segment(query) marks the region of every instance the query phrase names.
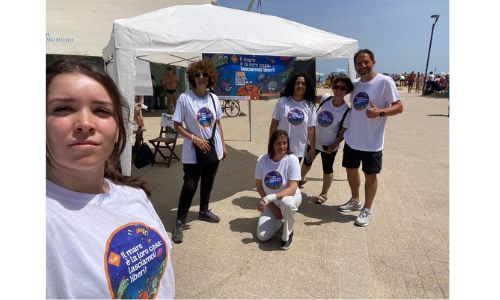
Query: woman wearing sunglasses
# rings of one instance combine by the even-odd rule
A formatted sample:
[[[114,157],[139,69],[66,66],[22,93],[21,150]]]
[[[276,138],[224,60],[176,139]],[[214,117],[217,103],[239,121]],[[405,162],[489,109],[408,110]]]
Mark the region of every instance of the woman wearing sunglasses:
[[[330,188],[333,178],[333,164],[340,144],[343,140],[343,134],[348,123],[345,119],[349,119],[349,106],[344,102],[344,97],[351,92],[354,88],[350,79],[346,77],[337,77],[332,84],[333,96],[327,93],[321,97],[316,113],[315,140],[315,147],[312,148],[310,143],[307,147],[307,152],[311,151],[311,147],[314,151],[314,156],[306,156],[301,169],[302,180],[305,180],[305,176],[310,170],[316,154],[321,153],[321,157],[323,170],[323,179],[322,190],[316,198],[314,202],[319,204],[323,203],[328,199],[327,194]]]
[[[181,243],[183,239],[183,229],[190,206],[201,177],[199,220],[215,223],[220,222],[220,218],[208,209],[210,196],[220,160],[227,157],[221,120],[222,112],[218,97],[206,90],[216,85],[217,72],[214,66],[208,61],[202,60],[190,64],[187,70],[188,79],[191,89],[181,94],[178,99],[173,117],[175,129],[185,138],[182,151],[182,159],[184,175],[184,181],[179,200],[176,222],[172,236],[173,243]],[[216,126],[214,138],[218,161],[208,166],[203,166],[197,161],[195,147],[207,152],[210,148],[209,140]]]

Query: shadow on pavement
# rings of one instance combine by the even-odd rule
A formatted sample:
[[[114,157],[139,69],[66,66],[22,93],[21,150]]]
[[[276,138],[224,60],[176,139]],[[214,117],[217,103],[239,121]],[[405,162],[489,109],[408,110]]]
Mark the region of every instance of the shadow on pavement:
[[[303,200],[298,212],[309,218],[320,219],[317,221],[307,221],[303,223],[308,226],[314,225],[317,226],[327,223],[335,222],[340,223],[344,223],[353,222],[356,218],[356,216],[341,213],[337,210],[338,206],[333,206],[322,204],[317,204],[312,201],[304,201],[306,199],[311,198],[304,194],[303,195]]]
[[[429,114],[426,116],[432,116],[437,117],[435,116],[440,117],[449,117],[449,115],[443,114]]]
[[[153,195],[149,198],[161,219],[167,231],[171,231],[175,222],[176,218],[179,195],[183,184],[183,166],[181,162],[173,161],[169,169],[164,165],[147,166],[140,169],[132,168],[132,176],[138,176],[147,181],[147,185]],[[256,156],[246,151],[237,150],[227,145],[228,158],[220,163],[209,202],[213,203],[229,197],[240,191],[253,189],[255,184],[253,179],[256,160]],[[197,219],[199,207],[199,187],[195,195],[188,215],[187,222]],[[177,145],[175,151],[180,157],[182,152],[182,145]]]
[[[273,238],[265,242],[259,241],[256,236],[256,229],[260,213],[257,210],[257,198],[253,197],[243,196],[233,200],[232,203],[244,209],[254,210],[256,217],[250,218],[240,218],[234,219],[229,222],[230,228],[233,232],[250,233],[252,236],[252,238],[242,238],[242,244],[258,243],[261,250],[266,251],[281,251],[280,246],[281,237],[282,231],[282,227],[278,230]]]

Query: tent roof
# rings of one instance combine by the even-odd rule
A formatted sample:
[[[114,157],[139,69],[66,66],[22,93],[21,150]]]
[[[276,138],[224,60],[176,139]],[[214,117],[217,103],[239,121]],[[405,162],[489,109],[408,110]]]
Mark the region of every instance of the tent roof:
[[[224,53],[258,55],[329,58],[351,58],[357,50],[357,40],[341,36],[278,17],[211,5],[179,5],[162,9],[127,19],[122,19],[114,21],[114,32],[107,50],[114,48],[123,49],[133,49],[137,57],[148,61],[166,63],[183,66],[188,65],[192,60],[201,58],[201,53]]]
[[[130,17],[158,9],[179,4],[207,4],[212,2],[209,0],[84,0],[46,0],[46,54],[53,54],[95,56],[102,56],[102,49],[106,46],[113,28],[113,21],[117,19]]]

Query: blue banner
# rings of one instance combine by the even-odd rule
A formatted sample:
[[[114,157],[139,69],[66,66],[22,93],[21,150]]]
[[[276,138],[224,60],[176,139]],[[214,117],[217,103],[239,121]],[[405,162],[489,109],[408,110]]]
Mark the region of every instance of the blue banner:
[[[247,55],[225,54],[203,54],[203,58],[211,61],[217,69],[218,73],[218,79],[214,88],[214,92],[220,96],[249,96],[251,100],[256,100],[268,98],[277,98],[284,86],[289,75],[292,74],[295,57],[281,57],[269,56]]]

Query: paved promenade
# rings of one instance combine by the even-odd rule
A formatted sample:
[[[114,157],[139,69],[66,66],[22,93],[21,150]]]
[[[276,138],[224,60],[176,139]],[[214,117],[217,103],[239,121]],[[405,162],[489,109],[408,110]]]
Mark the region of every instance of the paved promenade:
[[[335,208],[347,200],[350,194],[345,171],[341,166],[342,150],[334,163],[334,180],[326,202],[322,205],[314,204],[313,199],[321,189],[322,172],[320,159],[316,160],[302,191],[303,200],[296,217],[294,242],[287,252],[279,249],[280,234],[267,243],[258,243],[254,234],[259,214],[256,208],[258,195],[255,189],[254,170],[257,157],[266,151],[269,126],[276,100],[252,102],[252,141],[248,140],[249,132],[247,102],[242,102],[242,109],[247,116],[223,119],[224,132],[227,141],[228,159],[221,163],[212,193],[210,208],[221,217],[221,224],[211,224],[197,220],[199,193],[194,198],[182,244],[174,244],[172,253],[176,283],[176,298],[377,298],[449,298],[449,136],[448,99],[423,97],[400,90],[404,106],[403,114],[388,118],[384,151],[383,169],[379,179],[378,190],[372,210],[375,217],[368,227],[362,228],[352,225],[359,212],[339,213]],[[169,169],[162,165],[148,166],[138,170],[133,167],[132,173],[146,179],[153,194],[151,199],[168,232],[173,228],[182,181],[182,164],[174,161]],[[159,112],[144,113],[146,124],[145,138],[156,137],[159,131]],[[182,142],[180,138],[176,151],[180,157]],[[362,185],[360,195],[364,201],[364,190]]]

